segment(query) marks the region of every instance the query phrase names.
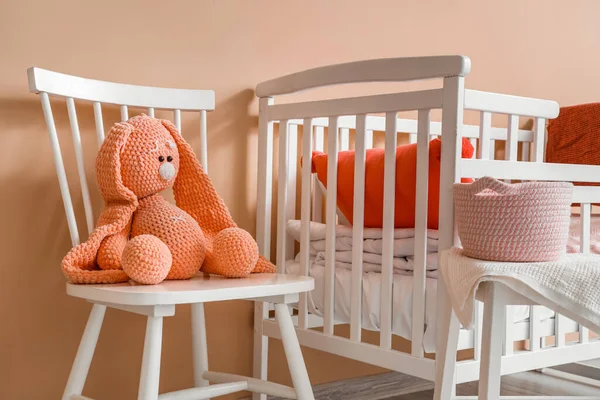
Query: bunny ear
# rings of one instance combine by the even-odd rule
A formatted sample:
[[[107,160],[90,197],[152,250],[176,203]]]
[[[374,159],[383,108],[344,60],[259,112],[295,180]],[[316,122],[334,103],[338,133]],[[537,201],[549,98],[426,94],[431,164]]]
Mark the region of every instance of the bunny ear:
[[[134,126],[126,122],[122,122],[114,125],[109,132],[99,151],[96,161],[96,172],[98,184],[103,197],[107,204],[116,201],[130,203],[137,207],[137,198],[131,190],[124,186],[121,174],[121,152],[134,129]]]
[[[219,232],[224,229],[237,226],[233,220],[225,204],[216,191],[210,179],[203,169],[196,157],[190,145],[186,142],[173,124],[167,120],[160,121],[170,133],[177,146],[180,161],[179,170],[173,188],[175,200],[178,206],[191,215],[198,223],[207,237],[212,238]]]
[[[120,163],[121,153],[134,128],[130,123],[116,123],[108,133],[99,151],[96,161],[96,171],[98,184],[105,202],[105,207],[99,218],[97,226],[90,235],[87,241],[73,248],[62,260],[62,270],[70,283],[111,283],[124,282],[129,279],[123,270],[98,270],[96,261],[98,250],[103,240],[124,230],[127,226],[138,204],[137,198],[134,193],[123,184]]]

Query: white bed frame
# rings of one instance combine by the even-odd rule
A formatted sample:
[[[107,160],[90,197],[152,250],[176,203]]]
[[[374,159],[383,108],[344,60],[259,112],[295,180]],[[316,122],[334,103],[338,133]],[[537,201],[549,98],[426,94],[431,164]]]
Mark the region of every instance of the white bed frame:
[[[311,173],[310,162],[304,162],[301,172],[301,212],[300,271],[307,276],[309,269],[309,221],[327,219],[327,237],[324,311],[322,319],[309,313],[306,294],[301,296],[295,320],[298,337],[301,345],[440,383],[435,398],[449,398],[456,384],[479,379],[481,321],[471,330],[460,329],[458,349],[474,349],[474,359],[457,362],[454,377],[444,377],[441,372],[445,362],[456,362],[455,354],[447,351],[447,336],[458,323],[452,311],[440,276],[438,285],[436,361],[425,357],[422,346],[425,324],[425,272],[428,174],[428,146],[431,135],[442,137],[440,205],[440,251],[455,245],[454,208],[452,198],[452,184],[464,177],[478,178],[487,175],[509,180],[558,180],[600,182],[600,167],[544,163],[546,122],[559,114],[557,102],[464,89],[464,80],[470,71],[470,60],[462,55],[369,60],[317,68],[263,82],[256,87],[259,104],[257,239],[263,256],[270,257],[272,239],[273,171],[277,170],[276,262],[279,273],[285,273],[284,262],[294,257],[295,241],[285,232],[286,221],[296,218],[296,186],[298,146],[304,160],[309,160],[313,149],[323,150],[326,137],[328,157],[328,186],[326,190],[326,209],[322,210],[322,191]],[[392,255],[395,166],[395,149],[399,134],[409,134],[409,141],[418,146],[415,259],[411,346],[411,354],[392,349]],[[529,321],[513,324],[509,306],[504,334],[502,375],[600,357],[600,343],[592,339],[586,329],[560,315],[551,320],[541,322],[539,305],[531,308]],[[379,346],[361,341],[362,260],[365,149],[372,147],[372,131],[385,131],[385,157],[383,229],[384,236]],[[336,214],[337,152],[348,148],[353,133],[356,156],[354,183],[353,242],[350,338],[334,335],[334,246]],[[443,86],[434,89],[326,100],[275,104],[274,97],[332,85],[371,82],[413,81],[423,79],[440,79]],[[269,313],[270,305],[257,303],[255,311],[254,373],[256,378],[266,379],[268,355],[268,337],[279,338],[278,326]],[[574,202],[582,202],[582,225],[589,244],[590,203],[600,202],[599,188],[576,188]],[[461,137],[469,137],[477,150],[474,159],[461,159]],[[465,109],[480,112],[480,126],[462,124]],[[273,124],[279,124],[278,167],[273,166]],[[508,129],[491,127],[492,114],[502,114],[508,117]],[[505,142],[505,160],[495,160],[495,143],[499,140]],[[417,110],[418,120],[398,119],[397,112]],[[519,129],[520,117],[534,118],[532,130]],[[430,112],[436,109],[442,109],[442,122],[430,122]],[[514,343],[528,339],[530,343],[525,351],[515,351]],[[566,343],[568,333],[579,333],[577,342]],[[308,133],[298,144],[298,126]],[[340,132],[336,135],[327,135],[325,130]],[[548,345],[549,336],[556,342]]]

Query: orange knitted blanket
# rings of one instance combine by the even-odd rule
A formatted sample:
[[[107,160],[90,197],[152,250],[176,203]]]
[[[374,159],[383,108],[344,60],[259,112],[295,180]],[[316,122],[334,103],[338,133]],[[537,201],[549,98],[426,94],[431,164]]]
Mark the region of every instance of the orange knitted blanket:
[[[584,164],[591,165],[600,165],[600,123],[600,103],[592,103],[566,107],[561,107],[559,116],[555,119],[549,121],[548,126],[548,134],[546,152],[546,161],[552,163]],[[585,185],[592,185],[589,182]]]

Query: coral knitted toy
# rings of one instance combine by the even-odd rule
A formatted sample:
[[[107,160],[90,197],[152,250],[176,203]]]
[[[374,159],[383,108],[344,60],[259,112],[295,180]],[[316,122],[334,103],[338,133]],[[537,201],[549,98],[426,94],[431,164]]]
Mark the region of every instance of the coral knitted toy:
[[[258,253],[257,244],[249,233],[237,227],[223,201],[218,195],[209,178],[200,165],[192,150],[170,121],[153,119],[143,114],[113,126],[101,147],[96,162],[97,179],[105,204],[96,228],[85,242],[73,248],[62,260],[62,270],[70,283],[118,283],[131,279],[144,284],[154,284],[166,279],[189,279],[199,271],[231,277],[243,277],[253,272],[274,272],[276,267]],[[158,193],[172,185],[177,207],[169,203]]]

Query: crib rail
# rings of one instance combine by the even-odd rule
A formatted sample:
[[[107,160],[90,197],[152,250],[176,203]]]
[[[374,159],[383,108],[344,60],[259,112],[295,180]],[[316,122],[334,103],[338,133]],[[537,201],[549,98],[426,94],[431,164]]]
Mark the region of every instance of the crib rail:
[[[451,76],[468,76],[471,67],[470,58],[463,56],[434,56],[430,57],[415,57],[368,60],[328,66],[316,68],[284,76],[261,83],[256,88],[256,96],[261,97],[266,97],[289,94],[309,89],[334,85],[366,82],[407,81],[446,77]]]

